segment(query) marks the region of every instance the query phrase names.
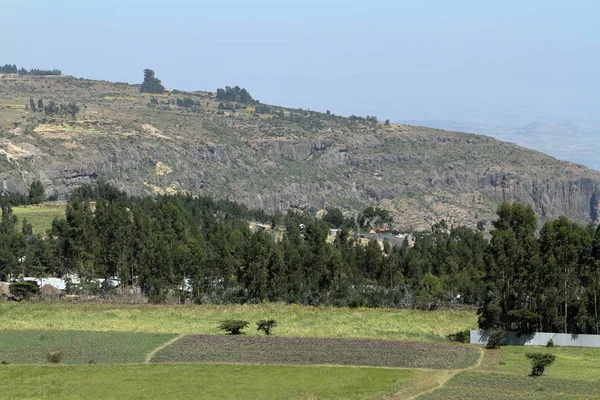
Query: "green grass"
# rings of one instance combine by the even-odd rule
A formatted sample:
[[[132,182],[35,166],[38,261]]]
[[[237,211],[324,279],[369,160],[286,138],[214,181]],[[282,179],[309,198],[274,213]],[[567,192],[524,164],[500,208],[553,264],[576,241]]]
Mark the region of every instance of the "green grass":
[[[0,331],[0,361],[12,364],[28,364],[47,363],[46,356],[48,352],[60,351],[62,355],[61,363],[65,364],[112,363],[139,363],[144,362],[148,354],[161,345],[174,338],[175,335],[163,334],[108,332],[60,331],[33,331]]]
[[[197,399],[371,399],[402,390],[418,383],[425,372],[419,371],[348,367],[249,366],[237,365],[199,365],[57,366],[0,366],[0,392],[3,398],[24,399]]]
[[[21,206],[13,207],[13,213],[18,219],[20,228],[25,217],[32,226],[33,234],[42,234],[52,227],[52,222],[55,217],[64,217],[65,215],[66,203],[45,203],[38,206]]]
[[[600,349],[594,348],[554,347],[549,348],[545,347],[529,346],[504,346],[499,350],[501,353],[499,364],[495,369],[506,372],[515,372],[526,376],[531,369],[531,365],[529,360],[525,358],[525,353],[532,352],[552,353],[557,356],[556,361],[547,368],[545,373],[551,377],[578,380],[596,380],[600,383]]]
[[[241,335],[187,335],[160,351],[153,357],[152,362],[198,363],[213,362],[249,363],[258,364],[344,365],[366,366],[441,369],[451,369],[464,368],[474,365],[481,353],[473,346],[408,341],[328,338],[295,338],[270,336],[256,337]]]
[[[421,400],[482,399],[496,399],[501,400],[524,399],[542,400],[563,399],[600,399],[600,382],[581,381],[543,377],[530,377],[525,374],[516,375],[512,374],[469,372],[461,372],[446,383],[444,387],[429,394],[420,397]]]
[[[273,332],[278,336],[363,338],[380,339],[398,339],[428,341],[446,341],[445,336],[456,331],[475,328],[477,324],[475,312],[454,310],[425,311],[402,309],[360,309],[317,307],[277,304],[215,306],[211,305],[191,305],[181,306],[102,304],[73,304],[61,303],[45,304],[23,303],[0,303],[0,330],[15,329],[45,329],[166,333],[207,334],[222,334],[217,325],[224,319],[244,319],[252,324],[261,319],[275,319],[278,325]],[[259,335],[255,329],[248,329],[248,335]]]

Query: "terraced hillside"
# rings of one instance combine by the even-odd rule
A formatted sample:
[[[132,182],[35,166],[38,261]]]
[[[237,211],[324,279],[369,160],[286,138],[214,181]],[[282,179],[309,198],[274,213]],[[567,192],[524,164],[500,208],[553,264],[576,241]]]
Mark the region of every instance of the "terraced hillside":
[[[377,122],[371,119],[338,117],[331,114],[269,106],[220,103],[211,92],[186,93],[175,91],[153,96],[139,93],[139,86],[66,77],[4,76],[0,77],[0,174],[5,192],[25,191],[32,180],[41,179],[48,194],[63,198],[76,186],[102,178],[132,193],[173,193],[181,191],[233,199],[272,211],[293,208],[322,208],[332,205],[356,212],[368,204],[377,204],[391,210],[400,228],[426,228],[441,218],[472,226],[481,220],[490,220],[498,203],[505,200],[531,204],[542,219],[564,215],[581,222],[600,220],[599,172],[484,136]],[[30,99],[59,105],[74,102],[81,108],[77,115],[49,115],[29,109]]]

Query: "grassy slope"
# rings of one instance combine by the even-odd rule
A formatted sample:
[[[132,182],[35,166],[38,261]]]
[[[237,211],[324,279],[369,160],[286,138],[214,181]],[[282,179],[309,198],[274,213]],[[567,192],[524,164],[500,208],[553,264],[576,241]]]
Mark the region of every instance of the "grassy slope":
[[[133,332],[206,334],[221,334],[218,328],[220,321],[226,319],[243,319],[253,323],[262,319],[275,319],[279,326],[274,330],[277,336],[368,338],[376,339],[402,339],[432,341],[442,341],[447,334],[476,327],[476,314],[470,311],[452,311],[446,310],[427,312],[415,310],[331,308],[275,304],[218,306],[213,305],[167,306],[108,304],[30,304],[0,303],[0,330],[15,329],[48,329]],[[248,329],[248,335],[259,335],[254,329]]]
[[[48,352],[60,351],[62,355],[61,363],[67,364],[110,363],[142,363],[151,351],[175,337],[171,334],[161,334],[110,332],[54,331],[32,331],[0,331],[0,360],[12,364],[16,363],[23,364],[46,363],[46,356]]]
[[[600,349],[582,348],[564,348],[557,347],[551,348],[527,346],[505,346],[498,350],[486,350],[482,367],[468,372],[461,372],[444,384],[442,388],[421,397],[421,399],[499,399],[503,400],[516,399],[600,399]],[[530,363],[523,355],[528,352],[549,352],[557,355],[557,361],[546,369],[546,375],[541,377],[529,377]]]
[[[40,234],[51,228],[53,219],[57,217],[64,217],[65,213],[66,203],[45,203],[38,206],[23,206],[13,207],[13,214],[18,217],[19,226],[22,226],[22,222],[25,217],[32,226],[33,234]]]
[[[495,369],[505,372],[516,372],[524,376],[527,375],[531,368],[530,363],[525,357],[525,353],[532,352],[552,353],[557,356],[556,362],[547,368],[546,373],[551,377],[555,377],[567,379],[580,380],[596,381],[600,384],[600,349],[592,348],[579,348],[557,347],[552,348],[527,346],[505,346],[500,350],[501,354],[499,364]]]
[[[518,375],[475,372],[461,372],[453,378],[441,389],[420,397],[421,400],[454,399],[496,399],[500,400],[521,399],[537,399],[541,400],[560,399],[600,399],[600,387],[597,381],[581,381],[544,377],[532,378],[524,374]]]
[[[304,399],[308,398],[331,399],[370,399],[401,390],[406,390],[412,385],[417,385],[426,372],[406,370],[340,367],[254,366],[230,365],[200,365],[66,366],[62,367],[46,366],[6,366],[0,367],[0,392],[4,398],[33,399],[128,399],[190,399]]]

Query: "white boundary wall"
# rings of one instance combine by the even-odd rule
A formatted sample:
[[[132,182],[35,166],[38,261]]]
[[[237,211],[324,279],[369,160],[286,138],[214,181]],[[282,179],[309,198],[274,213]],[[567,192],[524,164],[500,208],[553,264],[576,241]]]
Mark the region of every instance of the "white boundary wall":
[[[506,332],[503,343],[506,345],[545,346],[551,338],[556,346],[591,347],[600,348],[600,335],[552,333],[540,332],[520,335],[516,332]],[[488,339],[488,332],[481,330],[470,330],[470,344],[486,344]]]

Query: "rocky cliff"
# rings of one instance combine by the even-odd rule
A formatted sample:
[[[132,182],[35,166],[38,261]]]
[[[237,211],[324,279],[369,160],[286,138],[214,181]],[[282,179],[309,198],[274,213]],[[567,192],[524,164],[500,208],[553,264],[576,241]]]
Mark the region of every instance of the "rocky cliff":
[[[188,192],[232,199],[269,210],[322,208],[332,205],[356,212],[368,204],[378,204],[392,211],[399,226],[406,229],[426,228],[441,218],[472,226],[478,221],[492,219],[497,204],[505,200],[531,204],[541,218],[549,218],[564,215],[581,222],[600,222],[599,172],[484,136],[345,118],[303,110],[292,110],[272,106],[258,115],[252,107],[239,105],[235,111],[219,109],[219,104],[210,93],[178,93],[155,97],[159,104],[149,108],[149,95],[141,95],[137,86],[71,78],[0,77],[0,174],[5,192],[25,191],[33,179],[41,179],[48,194],[64,199],[74,187],[102,178],[132,193],[165,193]],[[78,117],[50,116],[24,108],[30,98],[59,103],[74,101],[82,106]],[[195,107],[176,107],[175,98],[194,98]]]

